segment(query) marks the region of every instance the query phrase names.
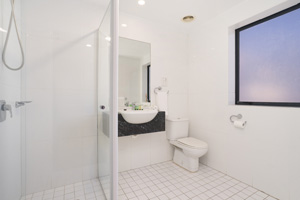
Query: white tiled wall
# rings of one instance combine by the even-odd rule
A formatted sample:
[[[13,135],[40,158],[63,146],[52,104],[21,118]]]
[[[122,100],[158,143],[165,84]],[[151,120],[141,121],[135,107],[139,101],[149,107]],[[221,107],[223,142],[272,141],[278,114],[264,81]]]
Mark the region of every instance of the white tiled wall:
[[[282,0],[270,1],[255,1],[246,1],[225,13],[204,24],[198,26],[190,33],[189,100],[189,117],[191,121],[190,126],[191,135],[205,141],[209,144],[209,152],[200,160],[210,166],[272,195],[282,200],[296,200],[300,198],[299,186],[300,178],[299,168],[300,164],[299,156],[300,128],[298,121],[300,114],[299,108],[243,106],[230,105],[229,100],[234,92],[234,72],[234,64],[228,56],[234,54],[234,48],[228,40],[232,26],[238,27],[287,7],[299,1],[286,1]],[[233,127],[229,120],[230,115],[243,114],[243,119],[247,120],[246,128],[242,130]]]
[[[4,65],[1,58],[0,61],[0,100],[5,100],[7,104],[12,105],[12,110],[13,118],[10,118],[9,112],[7,112],[7,120],[0,123],[0,195],[0,199],[5,199],[10,200],[19,199],[21,196],[21,165],[22,167],[21,158],[22,139],[21,130],[21,110],[14,107],[15,101],[19,101],[21,97],[21,89],[20,85],[21,79],[21,71],[16,71],[18,72],[8,70]],[[6,53],[7,63],[13,67],[20,65],[20,56],[18,42],[15,40],[16,36],[12,31]],[[10,1],[0,1],[0,28],[7,30],[10,14]],[[19,29],[20,29],[20,1],[15,1],[15,12]],[[0,32],[0,55],[2,56],[4,42],[8,33]]]
[[[150,165],[167,161],[171,160],[173,153],[173,149],[166,137],[166,132],[157,132],[155,133],[142,134],[135,136],[131,136],[119,137],[119,170],[120,172],[138,168]]]
[[[38,2],[30,0],[24,3],[23,17],[26,35],[26,73],[24,82],[27,100],[31,100],[34,102],[26,107],[27,166],[26,171],[27,193],[32,193],[97,177],[97,122],[96,69],[96,31],[99,25],[104,9],[97,3],[90,1],[50,1]],[[89,43],[93,47],[86,47]]]

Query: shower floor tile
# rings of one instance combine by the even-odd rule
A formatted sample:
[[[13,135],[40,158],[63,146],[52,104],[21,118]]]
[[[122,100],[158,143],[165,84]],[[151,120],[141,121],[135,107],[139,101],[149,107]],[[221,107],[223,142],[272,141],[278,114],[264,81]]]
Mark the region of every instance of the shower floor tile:
[[[60,187],[32,194],[27,195],[21,198],[21,200],[106,200],[105,196],[99,181],[98,179],[93,179],[91,180],[90,180],[73,184],[67,185]]]
[[[132,170],[119,173],[119,200],[149,200],[147,199],[160,200],[168,199],[177,200],[256,200],[278,200],[248,185],[230,177],[222,173],[204,165],[200,165],[199,171],[195,173],[191,173],[169,161],[170,162],[165,162]]]

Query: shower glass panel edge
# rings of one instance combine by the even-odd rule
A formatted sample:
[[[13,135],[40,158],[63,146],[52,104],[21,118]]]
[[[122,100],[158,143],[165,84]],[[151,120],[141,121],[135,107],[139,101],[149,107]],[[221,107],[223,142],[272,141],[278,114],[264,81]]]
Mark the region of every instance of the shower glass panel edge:
[[[118,148],[117,115],[117,89],[118,83],[117,84],[118,74],[117,75],[118,66],[118,1],[113,0],[110,3],[100,25],[98,32],[98,173],[100,182],[107,199],[117,199],[118,183],[118,169],[117,165],[118,155],[117,156]]]
[[[112,24],[111,28],[112,38],[112,55],[111,59],[112,71],[112,89],[113,95],[112,93],[113,107],[113,123],[112,152],[112,194],[113,200],[117,200],[118,198],[118,77],[119,55],[119,0],[112,0],[112,10],[111,14],[112,18]]]

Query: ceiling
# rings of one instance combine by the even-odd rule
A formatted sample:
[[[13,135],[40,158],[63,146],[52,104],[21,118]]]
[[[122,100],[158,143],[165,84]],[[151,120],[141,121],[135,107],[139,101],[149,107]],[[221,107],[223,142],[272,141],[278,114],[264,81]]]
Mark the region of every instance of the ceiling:
[[[138,5],[137,2],[139,0],[120,0],[120,11],[129,14],[151,20],[158,21],[162,23],[176,26],[180,28],[190,28],[196,24],[200,24],[206,21],[211,19],[237,5],[246,0],[145,0],[146,4],[143,6]],[[193,15],[195,18],[195,22],[185,23],[180,20],[187,15]]]
[[[63,32],[71,31],[72,32],[89,32],[98,28],[103,17],[110,0],[45,0],[41,1],[37,0],[28,0],[24,3],[25,15],[29,23],[25,26],[33,32],[38,33],[42,31],[47,32],[51,32],[50,28]],[[175,26],[183,30],[187,30],[192,27],[200,24],[209,20],[246,0],[145,0],[146,4],[143,6],[138,5],[137,0],[120,0],[120,10],[121,12],[147,19],[157,23],[166,24],[170,26]],[[195,21],[190,23],[185,23],[180,19],[187,15],[195,15]]]
[[[44,34],[50,34],[53,32],[81,34],[81,35],[90,33],[98,28],[103,17],[106,8],[108,4],[109,0],[41,0],[25,0],[27,1],[18,0],[18,2],[22,2],[21,9],[22,7],[22,19],[25,23],[26,33],[39,35]],[[5,16],[9,21],[9,15]],[[17,20],[19,16],[20,17],[17,12]]]

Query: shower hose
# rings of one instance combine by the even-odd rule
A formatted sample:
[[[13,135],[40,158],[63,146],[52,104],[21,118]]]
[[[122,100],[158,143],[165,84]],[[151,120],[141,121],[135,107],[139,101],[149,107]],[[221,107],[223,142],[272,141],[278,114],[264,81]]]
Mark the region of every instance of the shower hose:
[[[24,53],[23,48],[20,37],[17,26],[16,21],[14,7],[14,0],[11,0],[11,6],[12,8],[10,18],[9,25],[5,42],[2,55],[3,64],[9,69],[15,71],[17,71],[23,68],[24,64]],[[15,27],[18,40],[22,56],[22,62],[20,66],[15,68],[12,67],[7,64],[6,60],[6,56],[7,46],[9,39],[11,31],[12,23],[14,22]]]

